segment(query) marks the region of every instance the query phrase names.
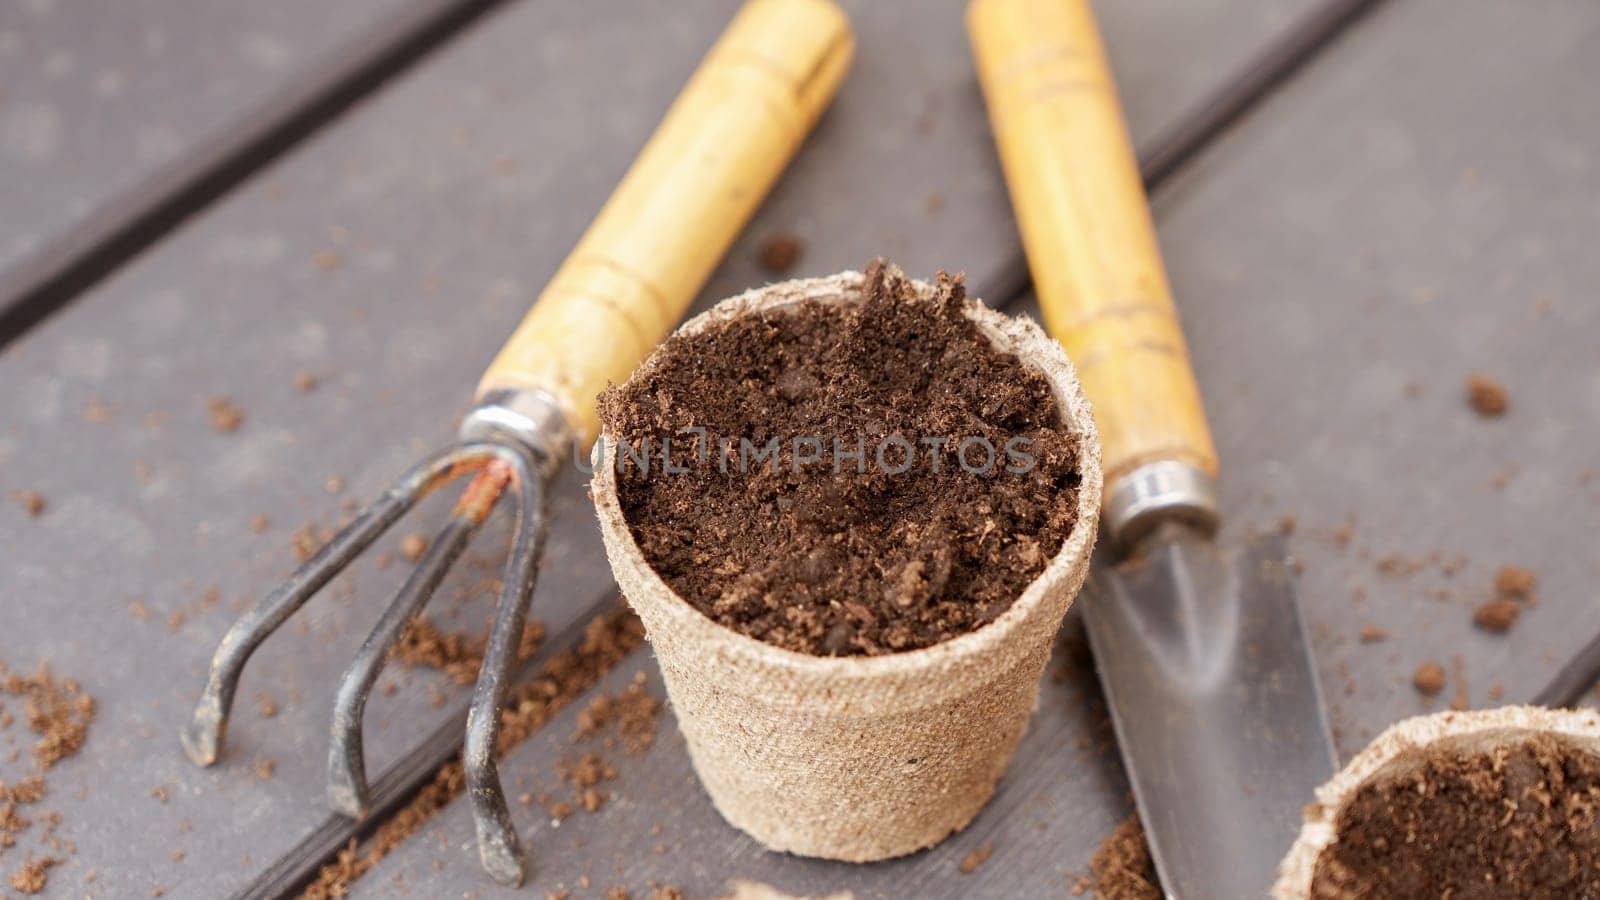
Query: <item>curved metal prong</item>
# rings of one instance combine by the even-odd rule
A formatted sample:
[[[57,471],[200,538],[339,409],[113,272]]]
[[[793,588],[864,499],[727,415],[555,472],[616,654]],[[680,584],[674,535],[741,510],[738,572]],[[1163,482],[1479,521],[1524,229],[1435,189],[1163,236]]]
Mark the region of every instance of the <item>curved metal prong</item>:
[[[249,657],[260,644],[356,556],[410,509],[423,494],[452,475],[461,461],[483,454],[484,444],[454,445],[414,466],[267,597],[238,619],[225,635],[214,654],[208,679],[191,718],[180,735],[185,752],[196,765],[209,766],[218,758],[240,676]]]
[[[501,598],[468,715],[467,734],[463,757],[483,868],[498,882],[510,886],[520,885],[525,875],[525,863],[499,778],[496,756],[496,745],[510,670],[515,664],[546,534],[545,490],[531,460],[520,447],[507,446],[503,458],[512,469],[519,511],[512,550],[505,565]]]
[[[369,793],[364,764],[362,725],[365,703],[393,645],[427,603],[480,522],[452,516],[439,533],[358,651],[341,680],[334,708],[328,764],[327,798],[336,812],[359,819],[369,810]]]

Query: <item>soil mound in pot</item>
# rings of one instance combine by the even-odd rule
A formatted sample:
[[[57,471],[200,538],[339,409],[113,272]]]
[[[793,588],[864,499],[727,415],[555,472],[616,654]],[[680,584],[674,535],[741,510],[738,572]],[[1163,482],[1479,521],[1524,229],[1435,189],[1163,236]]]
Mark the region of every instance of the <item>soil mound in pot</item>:
[[[1569,738],[1549,733],[1497,734],[1491,731],[1446,738],[1396,757],[1359,788],[1335,819],[1336,839],[1317,859],[1310,896],[1338,900],[1349,898],[1591,898],[1600,896],[1600,756]]]
[[[672,337],[658,352],[659,364],[600,398],[606,432],[618,439],[618,493],[626,521],[649,564],[679,596],[725,627],[785,649],[821,656],[877,655],[923,648],[978,628],[1002,614],[1059,550],[1076,523],[1079,448],[1045,379],[1013,356],[999,351],[961,311],[967,302],[962,280],[941,274],[935,296],[924,300],[901,272],[879,262],[869,268],[860,304],[802,303],[779,314],[738,318],[697,333]]]

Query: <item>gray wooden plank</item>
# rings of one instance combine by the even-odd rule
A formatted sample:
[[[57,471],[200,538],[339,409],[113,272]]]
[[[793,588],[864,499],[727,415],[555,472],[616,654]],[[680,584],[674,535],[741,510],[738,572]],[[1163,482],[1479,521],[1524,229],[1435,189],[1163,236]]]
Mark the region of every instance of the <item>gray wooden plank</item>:
[[[1128,812],[1127,786],[1115,761],[1114,737],[1096,688],[1081,625],[1073,614],[1063,631],[1052,672],[1042,686],[1039,710],[994,798],[964,831],[928,851],[884,863],[849,865],[770,852],[722,821],[694,775],[670,709],[661,716],[655,744],[640,758],[593,740],[574,742],[576,705],[514,751],[501,766],[518,793],[570,801],[573,790],[556,775],[558,762],[594,751],[619,771],[617,779],[600,786],[612,796],[597,813],[578,811],[556,825],[539,802],[513,808],[526,822],[535,889],[590,897],[617,886],[643,898],[657,885],[678,887],[691,897],[724,897],[738,881],[760,882],[796,896],[820,896],[848,890],[856,898],[1011,897],[1064,896],[1087,871],[1083,855]],[[357,883],[356,896],[442,896],[453,888],[484,897],[526,893],[493,889],[477,869],[472,822],[466,804],[454,803],[405,849]],[[653,695],[665,697],[653,657],[637,652],[599,688],[613,694],[642,672]],[[987,845],[992,855],[972,874],[959,872],[964,858]]]
[[[5,608],[0,659],[23,667],[46,655],[103,701],[87,751],[53,771],[54,799],[79,854],[53,876],[76,891],[92,866],[110,894],[164,887],[170,896],[209,896],[237,884],[322,818],[323,743],[333,681],[402,572],[365,562],[301,614],[307,625],[270,640],[248,670],[230,751],[216,770],[190,769],[173,739],[233,602],[262,593],[289,569],[288,532],[312,517],[331,523],[342,498],[368,498],[422,449],[445,440],[479,370],[579,233],[732,7],[730,0],[708,0],[664,22],[641,20],[626,4],[509,8],[310,142],[0,355],[0,472],[0,490],[40,489],[52,507],[36,522],[7,507],[5,593],[36,602]],[[908,21],[884,4],[854,8],[864,53],[836,108],[707,292],[711,298],[762,280],[754,248],[773,231],[798,231],[810,244],[801,271],[834,271],[887,251],[921,273],[940,265],[980,270],[1011,251],[1014,237],[959,25],[958,5]],[[553,630],[583,612],[605,585],[596,536],[574,477],[557,502],[558,523],[535,609]],[[378,695],[369,710],[369,758],[378,770],[444,714],[430,703],[431,675],[394,673],[395,695]],[[1241,47],[1197,44],[1165,71],[1169,86],[1227,73]],[[1281,3],[1218,0],[1211,12],[1264,41],[1280,23]],[[231,436],[208,430],[205,399],[228,393],[247,415]],[[1176,115],[1129,94],[1140,134]],[[443,616],[451,628],[479,627],[486,610],[480,597]],[[291,383],[300,368],[321,374],[318,390],[300,396]],[[265,720],[250,701],[267,686],[281,709]],[[484,573],[465,570],[441,593],[441,605]],[[212,582],[226,599],[209,613],[195,605]],[[113,407],[109,422],[89,421],[82,412],[99,401]],[[177,609],[195,613],[171,634],[163,620]],[[276,524],[260,537],[247,524],[258,511]],[[255,779],[252,761],[276,761],[271,779]],[[1119,810],[1101,804],[1086,822],[1107,823]],[[339,498],[322,489],[330,475],[346,481]],[[154,614],[147,623],[128,614],[135,599]],[[1140,56],[1137,44],[1121,44],[1117,60]],[[945,202],[935,213],[926,200],[936,190]],[[1106,9],[1110,30],[1124,4]],[[493,558],[494,533],[479,544]]]
[[[1294,82],[1156,202],[1164,241],[1225,467],[1225,501],[1238,529],[1267,528],[1284,515],[1298,520],[1294,549],[1305,565],[1302,590],[1342,752],[1348,757],[1391,720],[1444,705],[1461,689],[1471,706],[1527,700],[1600,628],[1593,584],[1600,569],[1597,425],[1600,421],[1600,310],[1588,299],[1600,267],[1588,246],[1597,224],[1600,175],[1588,150],[1600,136],[1600,112],[1580,99],[1600,76],[1600,9],[1588,4],[1425,1],[1382,9],[1310,76]],[[1508,563],[1532,567],[1539,576],[1538,602],[1505,637],[1486,634],[1471,623],[1474,608],[1492,596],[1495,570]],[[1468,410],[1463,385],[1470,372],[1498,375],[1513,394],[1506,418],[1486,421]],[[1424,703],[1408,684],[1415,666],[1429,658],[1458,670],[1441,699]],[[1362,645],[1358,634],[1366,624],[1388,629],[1390,641]],[[1354,523],[1347,547],[1338,539],[1347,522]]]
[[[268,103],[311,65],[360,36],[380,29],[385,21],[426,5],[399,0],[364,0],[334,4],[311,2],[194,4],[161,0],[103,3],[61,3],[54,0],[32,0],[0,6],[0,205],[0,272],[49,247],[73,229],[181,161],[196,145],[217,140],[224,129],[247,127],[245,115]]]
[[[1597,175],[1578,148],[1592,145],[1600,119],[1572,101],[1593,80],[1600,15],[1576,5],[1546,4],[1534,12],[1485,0],[1457,3],[1399,4],[1365,24],[1155,200],[1162,237],[1225,466],[1226,542],[1297,519],[1293,548],[1305,567],[1301,587],[1344,756],[1389,722],[1446,702],[1421,703],[1408,681],[1418,660],[1461,656],[1471,706],[1490,706],[1490,685],[1500,682],[1506,703],[1525,699],[1600,626],[1593,598],[1600,491],[1594,451],[1600,360],[1594,352],[1597,312],[1583,300],[1597,273],[1583,236],[1593,232]],[[695,783],[672,727],[643,762],[620,760],[619,800],[593,817],[575,816],[557,827],[527,815],[539,887],[622,886],[642,895],[654,881],[717,897],[735,877],[759,880],[792,892],[855,891],[858,896],[1035,896],[1060,893],[1126,804],[1087,668],[1080,665],[1061,683],[1047,683],[1040,713],[993,805],[963,835],[909,860],[852,868],[766,853],[719,821]],[[468,884],[477,896],[499,895],[476,874],[467,811],[458,803],[359,885],[361,895],[433,895]],[[1540,574],[1539,602],[1509,636],[1485,636],[1469,620],[1502,561],[1533,566]],[[547,789],[571,726],[560,722],[512,754],[503,770],[535,791]],[[1461,380],[1477,369],[1499,373],[1513,391],[1513,412],[1503,421],[1483,421],[1465,408]],[[1416,574],[1388,576],[1434,552],[1468,562],[1451,578],[1434,562]],[[954,872],[966,852],[993,841],[994,855],[973,877]],[[1389,629],[1387,642],[1361,645],[1357,635],[1369,623]]]

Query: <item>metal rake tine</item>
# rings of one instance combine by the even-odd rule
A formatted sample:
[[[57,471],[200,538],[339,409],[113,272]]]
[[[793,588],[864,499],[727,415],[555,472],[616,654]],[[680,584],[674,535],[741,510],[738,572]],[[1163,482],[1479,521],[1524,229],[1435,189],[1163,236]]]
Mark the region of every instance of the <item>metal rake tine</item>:
[[[390,651],[410,622],[424,608],[476,529],[480,521],[453,516],[437,534],[428,549],[358,651],[341,679],[336,698],[330,731],[327,797],[333,809],[352,818],[364,817],[369,807],[369,790],[364,766],[363,717],[366,701]]]
[[[207,681],[190,719],[180,736],[186,754],[196,765],[209,766],[217,760],[222,745],[239,680],[246,662],[257,647],[354,558],[389,528],[428,491],[455,474],[457,466],[483,445],[456,445],[441,451],[412,467],[274,591],[238,619],[221,640],[212,661]]]
[[[538,477],[530,460],[518,450],[514,460],[506,459],[514,471],[512,481],[517,489],[518,515],[512,550],[504,567],[502,589],[495,620],[468,713],[466,741],[463,756],[469,794],[473,810],[481,863],[495,880],[507,886],[519,886],[525,875],[525,863],[498,773],[496,746],[501,723],[500,710],[506,695],[509,675],[517,657],[547,531],[544,482]]]

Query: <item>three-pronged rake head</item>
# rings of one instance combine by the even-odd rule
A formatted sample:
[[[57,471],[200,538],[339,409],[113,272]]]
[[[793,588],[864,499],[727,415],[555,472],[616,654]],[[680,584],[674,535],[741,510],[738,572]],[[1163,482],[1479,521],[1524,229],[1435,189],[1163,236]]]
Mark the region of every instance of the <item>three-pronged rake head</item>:
[[[499,882],[517,885],[524,876],[523,858],[499,778],[495,750],[509,671],[515,663],[545,538],[545,479],[549,471],[521,441],[491,439],[459,442],[410,469],[282,584],[230,627],[214,655],[207,683],[181,739],[188,756],[198,765],[209,766],[217,760],[242,671],[251,653],[343,568],[427,494],[464,474],[473,476],[445,523],[356,655],[339,685],[331,729],[328,800],[339,813],[358,818],[366,814],[370,797],[363,756],[362,721],[365,703],[392,646],[427,602],[500,497],[508,493],[516,504],[516,523],[496,615],[468,715],[463,759],[484,868]]]

